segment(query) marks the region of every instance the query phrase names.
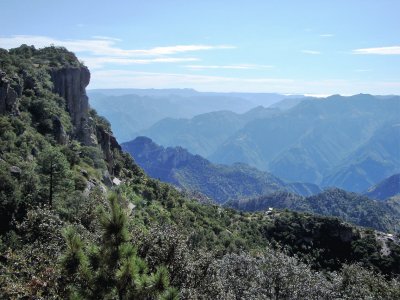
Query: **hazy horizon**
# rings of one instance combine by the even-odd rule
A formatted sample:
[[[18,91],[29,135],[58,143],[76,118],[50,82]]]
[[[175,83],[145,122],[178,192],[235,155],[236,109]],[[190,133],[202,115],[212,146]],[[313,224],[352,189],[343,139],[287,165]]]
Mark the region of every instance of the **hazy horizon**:
[[[369,94],[369,93],[342,94],[338,93],[326,94],[310,94],[290,93],[268,92],[249,92],[233,91],[235,90],[229,91],[224,91],[202,90],[191,88],[170,87],[166,88],[136,88],[132,87],[110,88],[90,88],[90,85],[87,90],[90,91],[113,90],[128,90],[126,91],[133,90],[192,90],[196,92],[203,93],[221,93],[225,94],[236,93],[262,94],[280,94],[286,96],[300,96],[320,98],[324,98],[336,95],[347,97],[349,97],[361,94]],[[400,94],[370,94],[375,96],[399,96]]]

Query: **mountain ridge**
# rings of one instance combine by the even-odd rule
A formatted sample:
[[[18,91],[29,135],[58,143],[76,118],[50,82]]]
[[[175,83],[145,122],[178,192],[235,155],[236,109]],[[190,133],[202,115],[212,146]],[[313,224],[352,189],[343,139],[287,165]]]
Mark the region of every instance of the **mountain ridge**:
[[[266,106],[286,98],[287,96],[279,94],[269,93],[226,93],[200,92],[190,89],[103,89],[88,90],[91,106],[108,119],[115,125],[114,131],[117,138],[121,142],[130,140],[139,135],[138,133],[166,117],[181,118],[191,118],[197,115],[212,112],[224,110],[229,110],[236,113],[243,113],[256,107],[261,105]]]
[[[256,108],[252,111],[260,113],[242,125],[235,124],[237,116],[226,122],[227,131],[223,126],[215,126],[218,114],[201,116],[206,119],[207,130],[200,132],[191,121],[170,119],[162,121],[162,126],[153,127],[140,133],[152,138],[158,143],[165,146],[183,146],[193,153],[201,155],[215,163],[231,164],[237,162],[243,162],[264,171],[268,171],[288,181],[309,182],[326,186],[337,186],[351,191],[361,192],[371,185],[397,171],[399,164],[395,154],[400,152],[400,143],[394,142],[400,139],[400,132],[389,129],[395,124],[399,124],[400,96],[376,97],[364,94],[347,97],[336,95],[321,99],[305,98],[295,106],[284,111]],[[378,173],[364,167],[362,161],[356,162],[368,152],[379,153],[381,146],[387,147],[384,153],[392,153],[385,157],[373,154],[376,160],[376,170],[381,169]],[[214,131],[223,131],[217,139],[208,139]],[[360,170],[358,175],[348,167],[359,164],[356,168]],[[230,120],[235,126],[228,126]],[[348,182],[340,181],[348,177]],[[366,173],[363,179],[362,173]]]
[[[213,199],[219,204],[236,197],[247,197],[275,192],[281,190],[296,192],[307,195],[321,191],[316,185],[302,183],[286,183],[271,174],[257,170],[257,169],[241,163],[237,163],[230,166],[213,164],[199,155],[193,155],[187,150],[181,147],[169,147],[165,148],[156,144],[149,137],[137,137],[135,140],[122,144],[122,148],[133,156],[136,162],[151,176],[189,190],[196,190],[204,194]]]
[[[386,200],[392,197],[396,196],[400,194],[400,174],[394,174],[373,186],[368,189],[364,194],[369,197],[375,199],[382,200]]]

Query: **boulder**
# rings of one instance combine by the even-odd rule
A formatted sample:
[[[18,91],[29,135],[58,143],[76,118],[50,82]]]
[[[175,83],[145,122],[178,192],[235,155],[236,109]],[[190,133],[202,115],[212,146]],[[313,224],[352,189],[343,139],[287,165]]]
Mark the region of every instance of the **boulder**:
[[[19,177],[20,177],[20,176],[22,172],[20,168],[16,166],[11,166],[9,169],[10,172],[12,176]]]

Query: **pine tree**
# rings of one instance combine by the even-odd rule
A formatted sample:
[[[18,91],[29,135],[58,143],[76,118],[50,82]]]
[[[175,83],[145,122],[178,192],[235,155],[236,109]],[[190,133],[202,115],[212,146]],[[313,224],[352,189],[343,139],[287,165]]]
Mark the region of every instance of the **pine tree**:
[[[68,187],[71,182],[69,172],[70,174],[69,166],[68,162],[65,156],[56,148],[47,148],[39,155],[38,160],[39,173],[41,174],[43,184],[48,193],[49,206],[52,207],[55,195],[61,192]]]
[[[154,273],[150,273],[146,262],[138,256],[135,248],[129,243],[128,218],[126,212],[119,203],[119,198],[115,193],[109,197],[110,203],[110,212],[101,211],[100,218],[103,230],[101,246],[90,245],[85,249],[78,235],[70,228],[63,231],[67,246],[67,250],[63,257],[62,264],[64,272],[70,284],[70,297],[74,299],[163,299],[179,299],[177,290],[169,287],[169,276],[168,271],[164,266],[159,266]]]

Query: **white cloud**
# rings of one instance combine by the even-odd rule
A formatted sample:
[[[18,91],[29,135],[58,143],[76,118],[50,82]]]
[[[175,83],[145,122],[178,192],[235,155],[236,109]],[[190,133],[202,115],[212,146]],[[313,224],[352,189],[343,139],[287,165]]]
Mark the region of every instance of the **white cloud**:
[[[310,50],[303,50],[300,52],[307,54],[314,55],[318,55],[322,53],[320,51]]]
[[[151,58],[139,59],[119,57],[112,57],[104,56],[100,57],[98,56],[92,57],[88,56],[79,58],[91,69],[96,69],[101,68],[107,64],[126,65],[139,64],[164,63],[169,63],[188,62],[199,61],[199,58],[187,57],[163,57]]]
[[[265,87],[271,86],[271,90],[278,86],[281,90],[291,83],[292,79],[270,78],[242,78],[215,76],[167,73],[140,72],[125,70],[96,70],[92,72],[92,81],[96,83],[92,88],[107,88],[111,87],[116,88],[128,87],[145,88],[170,88],[174,87],[183,88],[193,88],[205,91],[234,91],[240,89],[246,89],[255,91],[259,90],[260,86]]]
[[[372,69],[371,69],[357,69],[353,71],[356,72],[361,73],[368,72],[372,71]]]
[[[318,36],[323,37],[332,37],[335,35],[330,33],[324,33],[326,34],[321,34]]]
[[[96,35],[91,37],[93,39],[105,40],[116,41],[122,41],[121,39],[112,37],[99,35]]]
[[[133,54],[152,55],[166,55],[179,53],[196,51],[205,50],[226,49],[231,49],[235,48],[234,46],[226,45],[219,45],[215,46],[205,45],[175,45],[177,46],[157,47],[146,50],[131,50]]]
[[[183,66],[183,67],[194,70],[198,70],[217,69],[230,69],[245,70],[264,69],[269,69],[274,67],[270,65],[266,65],[246,64],[237,64],[235,65],[187,65]]]
[[[38,48],[42,48],[50,45],[63,46],[69,50],[76,53],[79,59],[83,60],[90,68],[101,68],[106,64],[128,65],[133,64],[168,63],[188,62],[199,61],[199,58],[189,57],[171,57],[171,55],[181,54],[202,51],[222,49],[232,49],[236,47],[229,45],[179,45],[155,47],[147,49],[123,49],[115,45],[122,40],[116,38],[105,36],[94,36],[89,39],[77,39],[73,40],[67,39],[56,39],[45,36],[21,35],[16,35],[9,37],[0,37],[0,48],[4,48],[8,49],[17,47],[23,44],[33,45]]]
[[[352,51],[354,55],[355,54],[367,54],[386,55],[400,55],[400,46],[391,46],[387,47],[382,47],[370,48],[366,48],[356,49]]]
[[[88,53],[92,55],[108,56],[127,57],[150,56],[159,56],[198,51],[224,49],[232,49],[236,47],[229,45],[179,45],[156,47],[148,49],[124,49],[114,46],[119,40],[114,38],[99,36],[94,37],[90,39],[68,40],[55,39],[50,37],[44,36],[20,35],[15,35],[10,37],[0,37],[0,47],[8,49],[20,46],[22,44],[34,45],[39,48],[45,47],[50,45],[63,46],[71,51],[79,53]]]

